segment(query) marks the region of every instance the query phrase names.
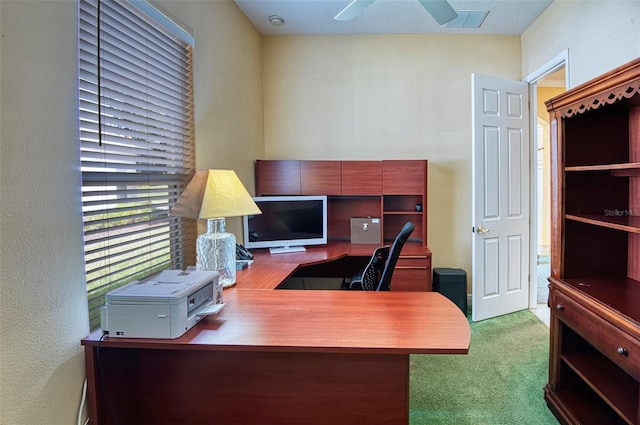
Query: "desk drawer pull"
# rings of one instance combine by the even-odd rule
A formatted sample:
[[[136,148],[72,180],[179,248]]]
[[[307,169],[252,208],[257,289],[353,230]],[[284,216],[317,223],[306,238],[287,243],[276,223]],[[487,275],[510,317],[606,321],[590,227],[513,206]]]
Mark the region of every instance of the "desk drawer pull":
[[[621,356],[628,356],[629,352],[627,348],[621,346],[617,348],[617,354]]]
[[[556,306],[556,310],[560,311],[564,311],[564,305],[562,303],[558,303]]]

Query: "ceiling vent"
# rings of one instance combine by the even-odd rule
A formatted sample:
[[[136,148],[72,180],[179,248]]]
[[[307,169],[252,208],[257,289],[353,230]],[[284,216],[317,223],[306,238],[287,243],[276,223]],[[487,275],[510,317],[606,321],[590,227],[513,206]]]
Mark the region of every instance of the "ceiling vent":
[[[485,19],[489,12],[490,11],[456,11],[458,16],[449,22],[448,21],[447,27],[452,28],[480,28]]]

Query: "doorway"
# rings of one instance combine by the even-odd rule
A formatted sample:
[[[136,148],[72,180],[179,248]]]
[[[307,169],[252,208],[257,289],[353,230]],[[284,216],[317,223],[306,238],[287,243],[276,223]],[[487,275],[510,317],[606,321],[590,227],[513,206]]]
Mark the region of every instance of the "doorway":
[[[565,52],[538,70],[526,79],[531,88],[532,144],[531,200],[532,210],[531,241],[531,279],[530,307],[539,318],[549,326],[550,314],[547,302],[549,294],[547,279],[550,275],[550,257],[551,221],[550,204],[551,200],[550,185],[551,168],[550,147],[550,130],[549,115],[546,110],[545,101],[564,92],[568,87],[568,52]]]

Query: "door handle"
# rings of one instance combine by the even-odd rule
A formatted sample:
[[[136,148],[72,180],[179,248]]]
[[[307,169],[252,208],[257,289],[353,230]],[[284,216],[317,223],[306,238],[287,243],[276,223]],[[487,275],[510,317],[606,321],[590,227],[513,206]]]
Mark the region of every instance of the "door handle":
[[[483,234],[491,231],[490,230],[490,229],[483,226],[478,226],[476,230],[477,233],[479,234]]]

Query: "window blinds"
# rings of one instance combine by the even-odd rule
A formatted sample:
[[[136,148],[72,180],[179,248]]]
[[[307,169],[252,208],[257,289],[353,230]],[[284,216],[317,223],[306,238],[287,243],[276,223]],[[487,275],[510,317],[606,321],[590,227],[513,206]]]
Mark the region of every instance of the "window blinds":
[[[187,34],[161,14],[161,24],[148,13],[152,8],[147,4],[138,8],[139,1],[79,0],[79,103],[82,198],[86,275],[91,329],[99,325],[100,311],[106,292],[136,280],[140,280],[167,268],[182,269],[195,261],[195,221],[168,216],[169,207],[174,203],[194,173],[194,134],[192,72],[192,42]]]

